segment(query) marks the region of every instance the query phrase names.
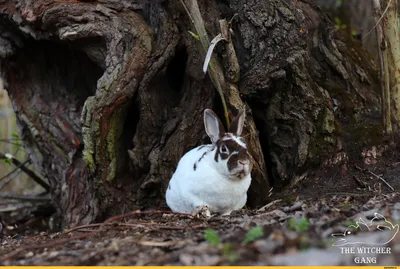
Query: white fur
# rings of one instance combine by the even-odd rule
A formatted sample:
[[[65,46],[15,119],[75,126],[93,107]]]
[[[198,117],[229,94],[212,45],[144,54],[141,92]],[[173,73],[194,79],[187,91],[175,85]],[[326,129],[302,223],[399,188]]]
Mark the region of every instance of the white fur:
[[[244,143],[237,137],[233,135],[228,133],[229,137],[228,138],[224,138],[223,141],[230,140],[232,139],[233,140],[241,146],[245,148],[247,148],[247,145]]]
[[[232,179],[227,167],[227,160],[224,161],[220,159],[217,163],[214,159],[216,147],[212,145],[204,145],[187,152],[179,161],[178,166],[170,181],[166,194],[166,202],[173,212],[192,213],[198,206],[208,206],[211,212],[220,213],[224,215],[229,214],[231,211],[240,209],[245,205],[247,198],[247,191],[251,182],[251,173],[241,179]],[[196,169],[192,168],[196,163]]]
[[[250,161],[241,160],[230,172],[228,168],[228,159],[222,160],[218,154],[218,161],[214,160],[217,149],[216,144],[220,138],[226,140],[226,136],[235,141],[240,145],[247,146],[236,135],[241,135],[243,128],[245,113],[243,110],[234,120],[238,124],[232,125],[234,129],[229,133],[225,133],[224,129],[222,124],[214,112],[208,108],[204,112],[204,124],[206,133],[210,137],[212,144],[200,146],[186,153],[179,162],[177,168],[170,181],[166,193],[166,201],[169,207],[175,212],[190,213],[196,211],[198,207],[208,206],[209,211],[225,215],[234,210],[240,209],[245,205],[247,198],[247,191],[251,182],[251,168]],[[243,172],[246,174],[243,178],[238,178]],[[230,152],[231,156],[239,152]]]

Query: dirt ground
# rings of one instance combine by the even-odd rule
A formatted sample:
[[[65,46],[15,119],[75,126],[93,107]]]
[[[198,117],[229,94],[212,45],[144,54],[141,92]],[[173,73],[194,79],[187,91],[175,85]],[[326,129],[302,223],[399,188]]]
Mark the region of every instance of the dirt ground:
[[[392,145],[389,149],[385,147],[365,149],[359,158],[345,157],[340,153],[325,165],[323,169],[300,177],[294,186],[283,192],[271,192],[270,203],[257,210],[240,210],[227,217],[214,216],[209,219],[199,216],[180,214],[173,214],[165,208],[160,211],[144,211],[111,218],[100,224],[93,224],[61,232],[51,232],[47,229],[49,218],[37,218],[25,220],[25,224],[7,222],[2,214],[2,235],[0,241],[0,264],[5,265],[354,265],[358,264],[391,265],[400,265],[400,237],[397,233],[400,220],[400,164],[399,149],[397,145]],[[347,230],[353,233],[346,236],[347,241],[338,241],[341,237],[333,237],[332,234],[343,233]]]

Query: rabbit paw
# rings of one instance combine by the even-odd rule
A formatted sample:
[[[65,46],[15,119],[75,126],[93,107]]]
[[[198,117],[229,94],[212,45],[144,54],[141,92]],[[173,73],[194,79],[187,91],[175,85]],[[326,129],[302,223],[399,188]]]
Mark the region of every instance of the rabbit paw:
[[[227,211],[221,214],[221,216],[228,217],[229,217],[232,211],[232,210],[228,211]]]
[[[197,206],[192,214],[192,215],[200,218],[201,217],[206,218],[210,218],[211,216],[210,210],[208,206],[204,205],[200,206]]]

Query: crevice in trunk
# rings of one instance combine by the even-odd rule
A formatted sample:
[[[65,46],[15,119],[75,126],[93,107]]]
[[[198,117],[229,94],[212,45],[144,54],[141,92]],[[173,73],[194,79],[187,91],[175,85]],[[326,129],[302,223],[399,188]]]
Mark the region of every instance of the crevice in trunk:
[[[167,66],[165,75],[169,86],[175,93],[180,94],[183,85],[185,74],[186,66],[188,59],[188,54],[186,48],[182,46],[176,49],[175,55]]]
[[[269,135],[268,128],[268,123],[264,121],[263,117],[258,115],[254,112],[253,117],[254,121],[257,129],[259,133],[258,134],[262,151],[264,157],[266,169],[267,174],[270,186],[270,187],[274,187],[275,183],[277,183],[278,180],[273,172],[275,168],[274,168],[271,157],[271,152]]]
[[[20,135],[24,142],[24,145],[36,168],[44,174],[52,187],[51,192],[53,200],[59,210],[69,210],[67,215],[63,212],[58,212],[62,218],[78,218],[75,222],[86,222],[91,221],[92,211],[98,209],[94,198],[91,204],[87,204],[85,212],[75,212],[77,205],[86,194],[90,196],[93,192],[92,182],[84,180],[75,180],[70,176],[76,173],[85,174],[84,164],[80,164],[82,171],[74,170],[76,163],[80,163],[81,152],[83,147],[81,115],[83,106],[87,98],[95,94],[98,80],[104,72],[97,64],[93,63],[85,53],[59,43],[47,41],[36,41],[32,39],[24,39],[24,45],[19,52],[10,58],[12,63],[4,62],[3,67],[6,71],[5,80],[9,82],[8,90],[13,102],[13,106],[16,112]],[[70,189],[66,194],[64,188]],[[74,195],[72,199],[69,195]]]

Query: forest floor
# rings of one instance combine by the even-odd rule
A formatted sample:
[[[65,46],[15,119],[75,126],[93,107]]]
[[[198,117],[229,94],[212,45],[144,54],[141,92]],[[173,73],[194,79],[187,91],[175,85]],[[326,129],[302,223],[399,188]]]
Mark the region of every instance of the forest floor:
[[[134,212],[126,215],[113,217],[102,223],[89,225],[62,232],[51,232],[46,229],[49,220],[38,218],[29,220],[23,225],[3,224],[2,234],[0,240],[0,264],[5,265],[354,265],[358,264],[389,265],[400,265],[400,236],[398,232],[400,220],[400,158],[398,145],[384,151],[374,148],[365,151],[359,159],[351,159],[337,158],[326,165],[324,169],[306,175],[286,192],[272,193],[269,204],[257,210],[244,210],[237,211],[226,217],[214,216],[208,219],[203,217],[181,214],[173,214],[167,210]],[[343,234],[334,238],[332,234]],[[352,233],[344,236],[346,230]]]

